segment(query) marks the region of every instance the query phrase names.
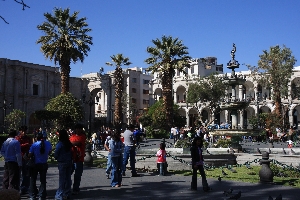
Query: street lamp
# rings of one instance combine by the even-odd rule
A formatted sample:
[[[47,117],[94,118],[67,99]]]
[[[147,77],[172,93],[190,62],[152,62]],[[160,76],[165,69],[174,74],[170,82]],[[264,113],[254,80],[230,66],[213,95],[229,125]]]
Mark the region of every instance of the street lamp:
[[[82,102],[85,104],[89,105],[89,119],[88,134],[88,138],[92,137],[91,136],[92,119],[92,107],[93,105],[99,103],[94,101],[92,93],[90,93],[90,96],[88,100],[86,102],[86,97],[85,92],[82,96]],[[99,98],[100,97],[96,98],[98,100]]]
[[[5,131],[6,126],[5,119],[6,115],[6,111],[7,109],[12,107],[12,103],[11,101],[8,105],[5,98],[3,101],[3,106],[1,107],[0,108],[4,109],[3,110],[3,131]]]

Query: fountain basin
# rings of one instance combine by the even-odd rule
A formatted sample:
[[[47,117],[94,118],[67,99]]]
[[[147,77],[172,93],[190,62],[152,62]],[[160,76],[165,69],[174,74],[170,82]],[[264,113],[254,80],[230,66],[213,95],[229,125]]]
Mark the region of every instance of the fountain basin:
[[[210,131],[210,134],[216,136],[256,136],[260,135],[260,134],[262,130],[260,129],[215,129],[212,131]]]

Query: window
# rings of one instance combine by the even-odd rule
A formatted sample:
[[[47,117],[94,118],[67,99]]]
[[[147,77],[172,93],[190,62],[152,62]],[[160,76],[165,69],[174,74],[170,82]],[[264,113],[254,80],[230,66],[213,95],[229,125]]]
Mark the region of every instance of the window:
[[[35,95],[39,95],[39,86],[37,84],[33,84],[32,90],[33,88],[33,93],[31,94]]]
[[[134,98],[132,98],[132,103],[136,103],[136,99]]]
[[[194,66],[191,66],[191,74],[194,74]]]
[[[181,71],[177,70],[177,76],[180,76],[180,72]]]
[[[149,104],[149,100],[143,99],[143,104],[147,104],[148,105]]]
[[[143,84],[149,84],[149,80],[143,80]]]
[[[137,92],[136,88],[132,88],[132,93],[136,93]]]
[[[143,90],[143,94],[149,94],[149,90]]]
[[[135,83],[137,83],[137,78],[132,78],[132,82]]]

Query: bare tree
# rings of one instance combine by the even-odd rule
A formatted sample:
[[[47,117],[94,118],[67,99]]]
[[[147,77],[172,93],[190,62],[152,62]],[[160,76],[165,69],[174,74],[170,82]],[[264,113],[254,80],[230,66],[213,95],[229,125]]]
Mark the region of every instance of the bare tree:
[[[26,6],[28,8],[30,8],[23,0],[17,1],[19,0],[14,0],[14,2],[15,2],[22,5],[22,10],[25,10]],[[4,17],[0,15],[0,18],[7,24],[9,24],[5,19]],[[6,0],[2,0],[4,1]]]

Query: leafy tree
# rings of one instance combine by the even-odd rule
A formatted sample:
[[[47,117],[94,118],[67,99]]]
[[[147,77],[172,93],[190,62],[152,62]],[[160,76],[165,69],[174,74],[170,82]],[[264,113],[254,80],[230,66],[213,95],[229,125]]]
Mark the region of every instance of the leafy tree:
[[[116,125],[116,130],[119,132],[121,130],[122,120],[122,115],[123,117],[122,110],[122,97],[124,89],[124,78],[123,71],[121,67],[123,65],[127,66],[133,63],[129,62],[129,58],[127,57],[125,57],[121,54],[115,54],[117,55],[110,56],[112,60],[113,63],[107,62],[105,63],[110,66],[116,65],[114,66],[116,66],[114,74],[115,97],[115,104],[114,117],[115,115],[114,122],[115,127]]]
[[[208,75],[210,76],[200,78],[197,82],[193,83],[190,84],[187,93],[187,102],[189,103],[193,103],[196,108],[199,109],[198,104],[199,101],[206,102],[208,103],[208,107],[213,114],[215,114],[220,111],[219,106],[219,102],[221,98],[225,96],[225,91],[227,86],[224,82],[223,84],[222,80],[215,74]]]
[[[171,130],[170,129],[173,124],[173,96],[172,92],[173,88],[173,78],[175,74],[175,69],[182,73],[186,74],[185,69],[190,66],[189,61],[191,58],[188,54],[187,47],[183,45],[182,41],[177,38],[173,38],[172,36],[162,36],[161,40],[158,38],[152,41],[154,45],[153,47],[147,47],[147,51],[151,56],[144,61],[151,66],[147,69],[153,73],[158,73],[158,75],[161,80],[164,112],[166,116],[165,126],[166,130]]]
[[[39,110],[35,111],[35,118],[37,118],[39,120],[44,122],[43,126],[49,127],[50,123],[49,125],[50,122],[55,120],[59,118],[60,116],[60,112],[58,111],[54,111],[42,110]]]
[[[164,109],[163,100],[161,99],[154,104],[148,109],[148,112],[145,112],[139,119],[139,121],[144,127],[149,126],[150,126],[157,129],[163,129],[165,128],[166,118],[167,117],[165,111],[164,113]],[[173,106],[174,113],[173,111],[174,117],[173,115],[174,120],[174,124],[176,124],[176,126],[181,127],[185,126],[186,119],[179,114],[179,106],[175,104]]]
[[[260,60],[258,62],[258,66],[247,66],[253,72],[252,77],[260,84],[266,88],[272,88],[272,98],[275,103],[275,112],[278,118],[283,119],[283,111],[281,99],[284,95],[285,97],[288,93],[288,84],[293,72],[292,72],[296,61],[295,57],[292,55],[292,51],[284,45],[281,48],[278,44],[277,46],[272,46],[269,51],[264,50],[262,55],[259,56]],[[277,125],[282,126],[282,122]]]
[[[71,69],[70,66],[72,60],[75,64],[79,59],[82,63],[85,57],[90,49],[90,45],[92,45],[92,36],[87,35],[91,30],[88,26],[85,18],[78,18],[79,12],[74,12],[71,16],[69,12],[69,8],[66,9],[56,8],[54,10],[54,15],[47,13],[44,14],[46,21],[36,27],[40,30],[46,35],[41,36],[37,41],[37,44],[41,44],[41,50],[46,58],[54,61],[55,65],[57,62],[60,66],[61,70],[60,77],[61,75],[61,92],[65,93],[69,92],[69,77]]]
[[[71,93],[62,93],[56,97],[51,99],[47,104],[45,108],[48,111],[54,111],[59,112],[59,117],[55,119],[54,118],[54,123],[57,129],[61,129],[64,128],[66,129],[72,127],[81,120],[82,120],[83,116],[83,109],[81,105],[79,100],[74,97]]]
[[[5,118],[5,120],[8,124],[9,122],[9,127],[8,127],[9,129],[18,130],[18,129],[21,125],[22,118],[25,118],[26,117],[26,113],[22,111],[17,109],[13,109],[13,111],[8,114]]]

